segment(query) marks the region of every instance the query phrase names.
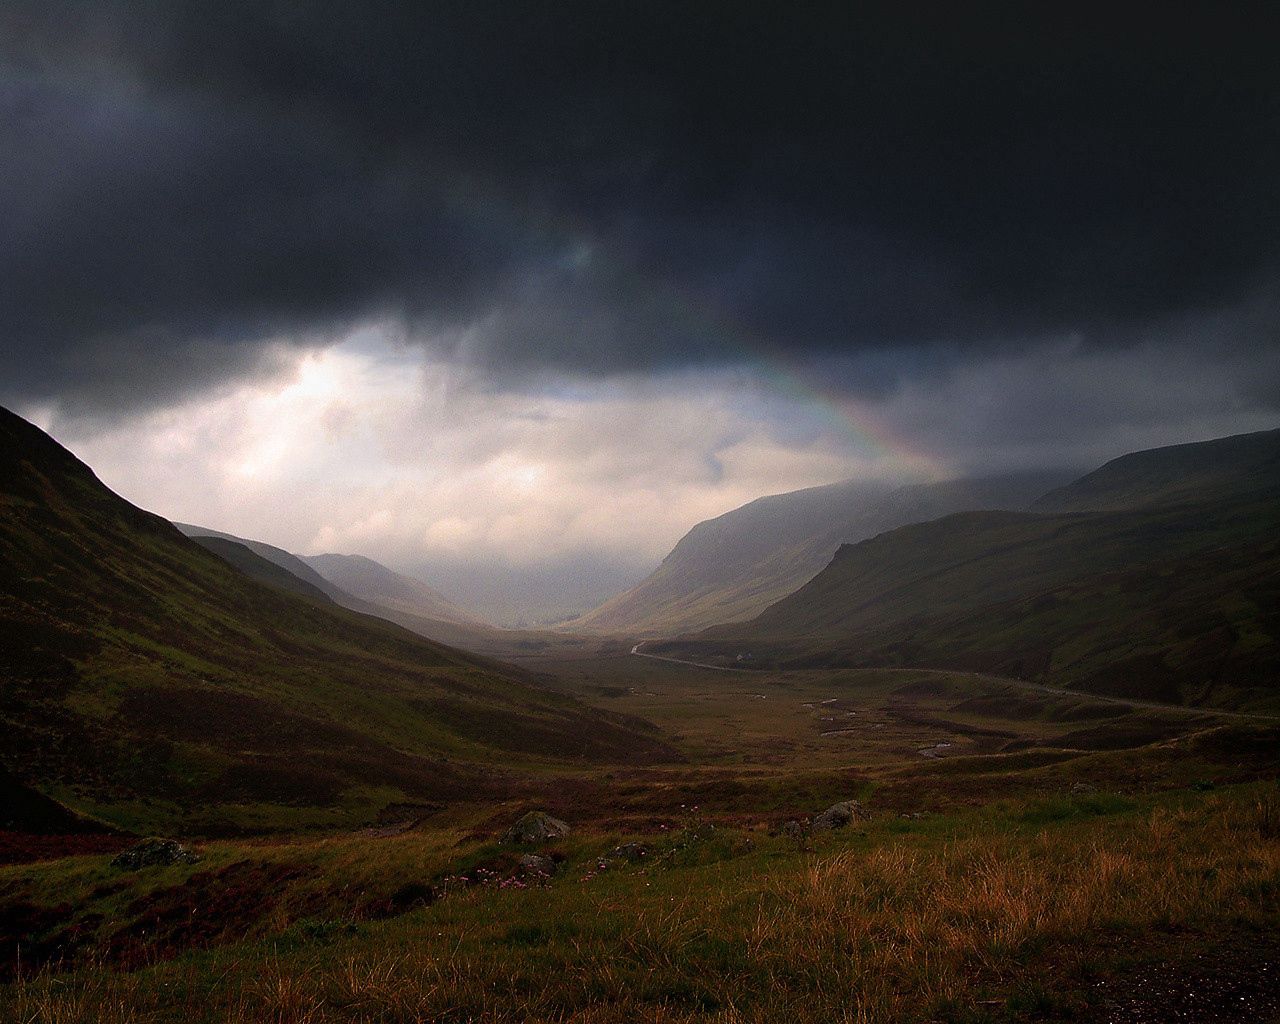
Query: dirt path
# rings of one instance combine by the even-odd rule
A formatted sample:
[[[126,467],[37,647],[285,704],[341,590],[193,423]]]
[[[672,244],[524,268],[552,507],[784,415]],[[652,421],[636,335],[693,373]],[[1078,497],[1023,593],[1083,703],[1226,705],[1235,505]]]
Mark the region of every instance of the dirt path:
[[[634,656],[721,672],[737,672],[744,673],[752,670],[726,666],[721,666],[646,653],[639,649],[643,646],[642,642],[634,645],[630,652]]]

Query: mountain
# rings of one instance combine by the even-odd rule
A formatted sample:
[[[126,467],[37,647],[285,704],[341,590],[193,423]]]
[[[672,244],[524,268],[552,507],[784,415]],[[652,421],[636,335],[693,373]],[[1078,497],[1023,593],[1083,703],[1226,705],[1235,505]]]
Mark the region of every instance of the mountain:
[[[824,568],[842,543],[854,542],[896,527],[966,509],[1021,509],[1047,490],[1068,481],[1071,475],[1060,470],[902,486],[854,481],[765,497],[694,527],[667,556],[657,570],[638,585],[564,627],[570,631],[672,635],[721,623],[748,619],[801,586]]]
[[[509,792],[527,775],[560,765],[662,759],[671,756],[650,725],[599,711],[533,685],[527,673],[433,643],[388,622],[265,585],[244,574],[158,517],[130,505],[103,486],[88,467],[31,424],[0,409],[0,727],[0,766],[20,784],[79,811],[130,829],[180,826],[202,832],[367,820],[388,804],[472,799]]]
[[[191,539],[229,563],[239,571],[261,583],[282,588],[296,594],[326,603],[334,603],[334,599],[325,590],[303,579],[276,563],[260,556],[243,543],[215,536],[192,535]]]
[[[1188,464],[1188,452],[1163,450],[1126,456],[1122,481],[1112,463],[1057,493],[1095,494],[1109,504],[1127,494],[1139,507],[1115,511],[1056,513],[963,513],[900,528],[840,549],[829,566],[807,584],[746,623],[722,625],[687,640],[648,649],[789,665],[887,665],[978,669],[1105,693],[1174,702],[1260,708],[1280,706],[1280,474],[1258,471],[1269,463],[1256,434],[1220,442],[1198,487],[1171,479],[1166,467]],[[1103,471],[1117,483],[1105,499],[1096,481]]]
[[[305,562],[329,583],[358,600],[425,619],[480,626],[477,619],[460,608],[421,580],[396,572],[369,558],[359,555],[321,554],[305,557]]]
[[[1033,510],[1047,512],[1116,510],[1245,496],[1272,491],[1280,477],[1280,429],[1131,453],[1111,461],[1066,486],[1046,494],[1032,505]]]
[[[269,544],[186,523],[173,524],[186,535],[252,577],[312,597],[317,592],[345,608],[388,620],[427,638],[472,651],[505,648],[506,633],[470,617],[422,582],[396,573],[374,561],[356,556],[326,555],[316,556],[318,562],[365,592],[389,598],[391,604],[355,596],[313,568],[305,559]],[[440,610],[446,617],[434,617],[410,610],[416,607]]]
[[[198,541],[204,538],[212,538],[240,545],[258,557],[284,570],[292,576],[318,590],[337,603],[348,606],[345,600],[348,596],[298,556],[276,546],[204,527],[175,521],[173,525],[185,535]]]

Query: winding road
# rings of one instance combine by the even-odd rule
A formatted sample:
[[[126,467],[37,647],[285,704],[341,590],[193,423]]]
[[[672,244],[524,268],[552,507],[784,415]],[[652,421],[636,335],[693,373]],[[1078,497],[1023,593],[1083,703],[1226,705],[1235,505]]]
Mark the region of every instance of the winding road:
[[[748,672],[752,670],[735,667],[721,666],[658,655],[646,653],[640,650],[645,642],[639,642],[632,647],[630,654],[634,656],[700,668],[708,670],[724,672]]]
[[[937,675],[950,678],[965,677],[982,681],[989,684],[1009,686],[1055,696],[1067,696],[1102,703],[1153,710],[1189,716],[1204,716],[1267,723],[1280,722],[1280,716],[1193,707],[1103,695],[1010,678],[980,673],[927,669],[880,669],[876,671]],[[632,646],[630,655],[714,671],[748,673],[760,671],[751,669],[723,666],[646,653],[641,650],[646,640]]]

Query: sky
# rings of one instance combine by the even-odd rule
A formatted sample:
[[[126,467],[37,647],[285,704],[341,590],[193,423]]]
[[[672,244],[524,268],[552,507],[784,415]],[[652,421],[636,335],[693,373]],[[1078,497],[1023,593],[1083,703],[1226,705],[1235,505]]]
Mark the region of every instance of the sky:
[[[0,402],[50,430],[123,496],[157,512],[303,551],[361,552],[418,575],[501,622],[540,622],[590,607],[648,573],[690,526],[761,495],[861,476],[917,479],[1040,466],[1088,466],[1131,449],[1280,426],[1280,71],[1267,4],[940,5],[690,3],[367,3],[0,0]]]

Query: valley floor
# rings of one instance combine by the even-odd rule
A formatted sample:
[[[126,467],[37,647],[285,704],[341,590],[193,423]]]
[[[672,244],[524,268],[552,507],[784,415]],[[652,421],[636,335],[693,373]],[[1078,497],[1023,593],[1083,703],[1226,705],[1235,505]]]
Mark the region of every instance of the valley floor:
[[[200,842],[201,863],[121,871],[99,848],[0,868],[0,1021],[81,1022],[667,1021],[952,1021],[1261,1021],[1280,1019],[1280,725],[1032,691],[998,680],[920,672],[723,673],[633,657],[626,648],[561,648],[530,655],[525,664],[601,707],[653,720],[686,759],[674,764],[544,773],[510,802],[389,809],[380,825],[355,831],[300,832]],[[543,861],[520,863],[527,851],[497,842],[504,828],[530,807],[545,808],[574,826],[568,836],[532,850]],[[796,823],[834,802],[858,799],[862,815],[843,830],[811,832]],[[52,839],[0,845],[8,860],[50,856]]]

